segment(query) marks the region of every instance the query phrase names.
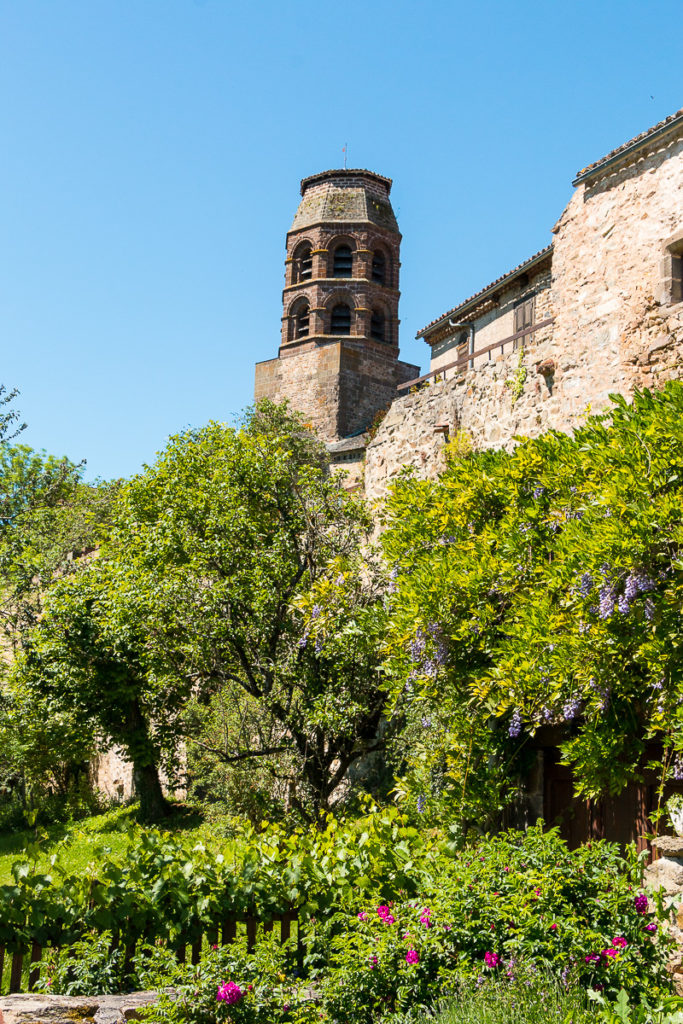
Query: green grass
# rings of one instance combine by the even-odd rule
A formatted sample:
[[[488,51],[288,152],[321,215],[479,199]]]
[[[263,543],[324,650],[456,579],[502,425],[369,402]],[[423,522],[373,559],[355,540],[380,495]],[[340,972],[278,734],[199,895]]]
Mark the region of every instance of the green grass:
[[[526,977],[517,981],[499,980],[487,980],[479,987],[463,986],[462,991],[449,1002],[435,1019],[433,1024],[586,1024],[597,1021],[594,1009],[587,1008],[585,993],[575,989],[566,990],[550,977],[539,974],[536,978]]]
[[[136,822],[136,809],[135,805],[119,808],[80,821],[51,825],[37,830],[41,852],[38,861],[38,871],[50,871],[52,855],[58,855],[65,870],[78,874],[85,871],[89,863],[96,860],[103,848],[116,858],[124,859],[136,831],[141,828]],[[191,848],[200,840],[208,846],[220,845],[220,837],[214,825],[204,821],[195,810],[179,805],[161,827],[182,839]],[[0,885],[12,881],[11,864],[26,859],[27,847],[36,841],[36,829],[0,833]]]

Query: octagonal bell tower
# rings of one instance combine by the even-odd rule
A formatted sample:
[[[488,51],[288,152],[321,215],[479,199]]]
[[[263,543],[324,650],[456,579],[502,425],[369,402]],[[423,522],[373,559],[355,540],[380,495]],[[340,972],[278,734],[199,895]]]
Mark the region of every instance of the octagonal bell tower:
[[[286,399],[306,416],[329,443],[363,432],[396,395],[396,385],[419,374],[418,368],[398,360],[400,234],[389,198],[392,180],[366,170],[329,170],[304,179],[301,183],[302,198],[287,236],[281,341],[277,358],[256,364],[255,398]]]

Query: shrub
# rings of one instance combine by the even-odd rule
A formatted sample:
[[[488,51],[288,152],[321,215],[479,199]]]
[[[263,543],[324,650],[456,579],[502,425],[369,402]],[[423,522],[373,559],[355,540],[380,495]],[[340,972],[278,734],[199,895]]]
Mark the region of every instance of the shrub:
[[[446,993],[468,980],[476,984],[488,978],[514,977],[529,964],[565,984],[595,988],[614,998],[622,986],[631,991],[666,992],[670,986],[665,966],[671,942],[660,932],[661,902],[652,907],[639,888],[640,864],[635,855],[624,861],[615,846],[601,842],[570,852],[554,830],[545,834],[539,826],[524,833],[509,832],[456,855],[418,900],[358,904],[354,918],[337,916],[332,927],[323,928],[317,944],[330,943],[324,995],[332,1016],[342,1015],[347,1024],[363,1024],[381,1013],[433,1006],[436,995]]]
[[[230,1021],[238,1024],[320,1024],[319,1010],[305,986],[294,975],[294,952],[291,944],[279,945],[271,935],[257,944],[252,954],[247,954],[245,942],[210,950],[195,967],[188,968],[177,966],[170,975],[162,974],[157,981],[163,986],[172,985],[174,992],[161,992],[157,1003],[143,1011],[145,1020],[150,1024],[215,1024],[222,1021]]]

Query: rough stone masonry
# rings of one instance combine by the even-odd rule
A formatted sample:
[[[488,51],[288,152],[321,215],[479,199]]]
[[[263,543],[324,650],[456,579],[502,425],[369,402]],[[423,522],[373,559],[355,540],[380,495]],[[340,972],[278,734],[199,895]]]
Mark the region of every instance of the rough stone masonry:
[[[554,228],[550,298],[544,314],[554,316],[553,328],[528,337],[522,350],[508,350],[452,378],[434,382],[396,399],[365,452],[365,486],[368,497],[381,500],[404,465],[411,465],[419,476],[436,476],[441,469],[444,437],[463,430],[475,448],[510,446],[517,435],[534,436],[549,429],[571,430],[590,412],[599,412],[608,405],[610,392],[631,396],[635,388],[656,387],[681,376],[683,349],[683,299],[680,270],[683,263],[683,110],[679,112],[578,174],[573,196]]]

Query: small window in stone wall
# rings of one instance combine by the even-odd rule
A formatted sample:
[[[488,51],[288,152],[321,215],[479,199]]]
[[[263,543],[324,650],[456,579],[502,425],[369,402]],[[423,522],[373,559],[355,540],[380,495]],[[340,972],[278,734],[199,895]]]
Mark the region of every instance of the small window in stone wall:
[[[351,321],[351,310],[346,304],[339,304],[334,306],[331,312],[330,329],[330,333],[334,335],[350,335]]]
[[[352,277],[353,257],[351,248],[347,245],[340,245],[335,249],[333,257],[333,277]]]
[[[667,240],[664,246],[664,254],[661,267],[663,289],[662,300],[664,304],[671,304],[683,302],[683,233],[679,233]]]
[[[521,332],[533,325],[535,316],[535,297],[531,296],[516,303],[514,310],[514,334]],[[516,350],[524,345],[526,336],[516,339],[513,343],[513,349]]]
[[[310,280],[312,276],[312,248],[310,244],[303,244],[294,252],[292,275],[292,283],[296,284],[302,281]]]
[[[371,316],[370,334],[372,339],[382,342],[386,342],[386,322],[384,314],[381,311],[373,310]]]
[[[672,275],[671,298],[672,303],[683,301],[683,256],[672,256]]]
[[[309,280],[312,276],[312,252],[310,246],[302,252],[300,263],[300,281]]]
[[[373,254],[372,265],[372,281],[381,285],[385,285],[386,281],[386,260],[384,254],[380,251],[375,251]]]
[[[309,331],[310,307],[307,303],[299,308],[295,316],[295,338],[300,339],[298,338],[308,337]]]

